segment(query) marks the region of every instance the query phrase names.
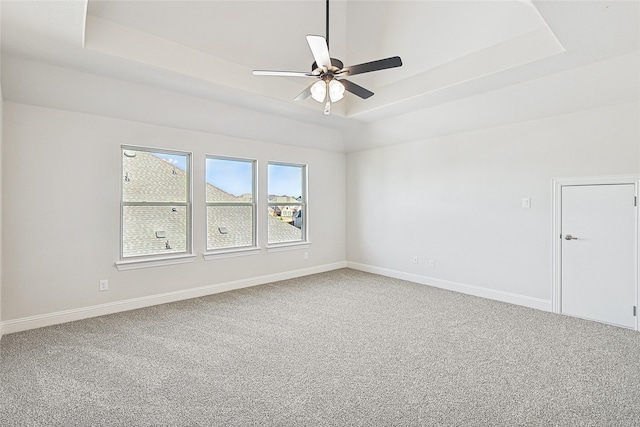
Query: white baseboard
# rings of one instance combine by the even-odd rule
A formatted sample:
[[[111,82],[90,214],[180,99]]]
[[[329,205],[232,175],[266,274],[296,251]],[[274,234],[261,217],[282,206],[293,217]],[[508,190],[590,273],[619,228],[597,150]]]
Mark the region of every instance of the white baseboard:
[[[335,263],[245,279],[244,279],[154,295],[109,303],[67,310],[22,318],[5,321],[0,323],[0,339],[3,334],[7,334],[84,319],[136,309],[167,303],[199,297],[233,290],[265,284],[343,268],[348,264],[344,261]]]
[[[352,262],[347,262],[347,267],[358,270],[426,285],[480,297],[514,304],[550,312],[552,306],[550,300],[545,300],[502,291],[435,278],[378,267]]]

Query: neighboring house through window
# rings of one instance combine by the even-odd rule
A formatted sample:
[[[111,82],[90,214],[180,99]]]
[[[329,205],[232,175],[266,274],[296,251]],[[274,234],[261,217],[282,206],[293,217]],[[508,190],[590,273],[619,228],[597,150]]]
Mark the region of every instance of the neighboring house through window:
[[[257,247],[256,238],[256,204],[255,189],[256,161],[243,159],[207,156],[206,161],[206,198],[207,220],[207,251],[215,251],[229,249],[253,248]]]
[[[307,238],[306,221],[307,213],[306,209],[307,201],[307,166],[301,165],[269,162],[268,167],[268,244],[276,244],[306,242]]]
[[[121,259],[132,259],[148,257],[158,257],[170,254],[191,254],[191,180],[190,175],[191,153],[127,146],[122,146],[121,211]]]

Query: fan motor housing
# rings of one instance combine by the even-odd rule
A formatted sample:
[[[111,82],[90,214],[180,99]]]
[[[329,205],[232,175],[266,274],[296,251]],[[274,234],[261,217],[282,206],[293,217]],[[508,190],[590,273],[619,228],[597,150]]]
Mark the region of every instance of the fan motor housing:
[[[332,67],[328,71],[332,72],[336,72],[344,68],[344,66],[343,62],[338,59],[334,58],[330,58]],[[318,67],[317,63],[314,61],[312,65],[311,70],[312,72],[316,70]]]

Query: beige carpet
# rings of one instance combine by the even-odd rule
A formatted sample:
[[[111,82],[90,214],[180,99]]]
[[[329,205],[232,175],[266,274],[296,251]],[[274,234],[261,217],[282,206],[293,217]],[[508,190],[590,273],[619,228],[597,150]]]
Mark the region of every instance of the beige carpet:
[[[0,349],[0,426],[415,426],[422,425],[499,426],[534,425],[640,426],[640,333],[346,269],[277,283],[5,336]]]

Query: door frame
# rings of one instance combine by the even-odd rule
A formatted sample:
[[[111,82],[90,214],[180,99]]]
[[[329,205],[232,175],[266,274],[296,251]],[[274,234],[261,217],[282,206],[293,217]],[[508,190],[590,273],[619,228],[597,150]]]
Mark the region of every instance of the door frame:
[[[562,258],[561,221],[562,217],[562,187],[569,186],[607,185],[630,184],[634,185],[637,204],[640,205],[640,174],[596,177],[560,178],[552,179],[553,189],[552,255],[552,312],[561,314]],[[640,275],[640,249],[639,245],[640,239],[640,206],[637,206],[635,214],[634,246],[635,272],[635,304],[638,308],[635,321],[635,330],[639,331],[640,324],[638,320],[640,313],[640,285],[639,281]]]

